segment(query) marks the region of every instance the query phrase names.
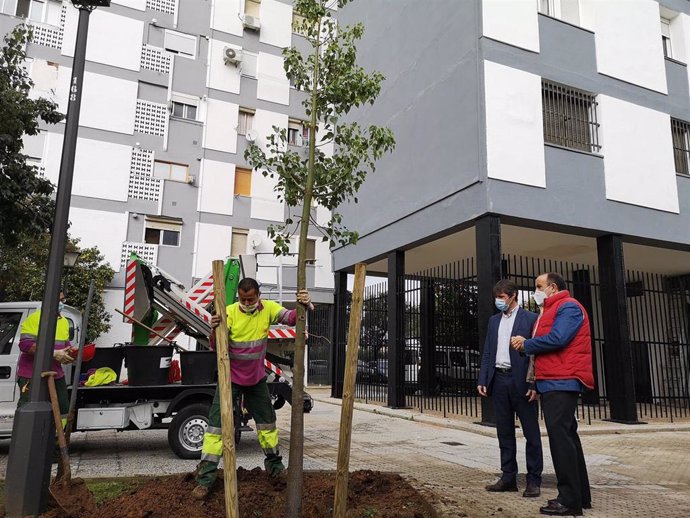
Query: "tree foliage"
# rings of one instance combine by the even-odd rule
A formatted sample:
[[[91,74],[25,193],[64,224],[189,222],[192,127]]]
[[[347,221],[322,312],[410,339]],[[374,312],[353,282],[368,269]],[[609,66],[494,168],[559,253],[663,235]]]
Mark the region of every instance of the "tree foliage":
[[[342,216],[335,210],[346,201],[357,201],[356,194],[368,174],[374,171],[376,161],[394,148],[395,142],[391,129],[374,125],[363,127],[358,123],[345,120],[345,116],[354,108],[373,103],[380,92],[383,75],[377,72],[368,73],[356,63],[356,43],[363,35],[363,25],[337,26],[328,6],[334,4],[341,10],[350,0],[295,0],[294,8],[298,15],[294,30],[305,37],[312,47],[306,56],[296,46],[283,51],[285,73],[296,89],[307,94],[303,104],[308,121],[309,139],[307,156],[288,147],[287,129],[274,127],[265,149],[253,144],[245,151],[245,158],[253,168],[276,180],[275,193],[290,207],[301,207],[301,217],[296,222],[289,218],[283,224],[269,226],[268,233],[273,240],[275,254],[288,253],[292,236],[299,229],[297,289],[306,289],[306,245],[310,224],[323,233],[323,239],[332,246],[356,243],[358,234],[342,225]],[[304,429],[303,412],[304,355],[306,324],[304,309],[298,305],[296,330],[287,505],[288,517],[297,518],[301,513]],[[331,211],[331,218],[322,228],[311,215],[312,199]],[[321,148],[332,144],[333,154],[327,153]]]
[[[25,46],[32,36],[31,29],[25,25],[19,25],[5,37],[3,47],[0,51],[0,243],[17,244],[21,234],[38,236],[50,228],[54,207],[53,198],[54,186],[46,179],[40,176],[36,167],[27,163],[27,157],[22,152],[24,135],[35,135],[39,133],[39,121],[54,125],[64,118],[53,101],[41,98],[33,99],[29,95],[33,84],[25,67],[26,55]]]
[[[50,235],[45,233],[38,237],[20,235],[18,243],[14,247],[0,246],[0,301],[41,301],[43,296],[49,253]],[[87,341],[92,341],[110,329],[110,315],[106,310],[103,298],[103,292],[114,276],[114,270],[103,262],[104,258],[97,247],[83,249],[76,265],[67,272],[67,304],[84,311],[91,279],[95,280],[95,291],[92,303],[87,337]],[[78,240],[69,239],[67,247],[77,247]]]

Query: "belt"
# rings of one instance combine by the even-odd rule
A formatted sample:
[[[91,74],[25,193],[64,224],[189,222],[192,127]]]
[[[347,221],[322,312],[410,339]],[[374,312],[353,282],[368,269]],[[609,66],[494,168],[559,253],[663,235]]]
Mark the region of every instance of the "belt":
[[[512,368],[508,367],[510,368],[495,367],[495,369],[497,372],[504,373],[510,373],[512,372]]]

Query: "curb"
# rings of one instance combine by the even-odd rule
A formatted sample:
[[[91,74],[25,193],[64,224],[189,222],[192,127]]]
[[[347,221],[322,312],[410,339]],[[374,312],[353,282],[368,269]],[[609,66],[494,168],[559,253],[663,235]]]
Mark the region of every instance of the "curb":
[[[495,428],[454,419],[431,416],[403,409],[395,409],[363,403],[355,402],[354,409],[388,417],[407,420],[429,425],[468,432],[488,437],[495,437]],[[690,422],[686,423],[652,424],[621,425],[617,424],[608,424],[592,427],[585,425],[579,427],[578,432],[579,436],[596,435],[615,435],[637,433],[668,432],[683,432],[690,431]],[[339,399],[317,396],[312,396],[315,401],[341,407],[343,401]],[[546,430],[542,423],[541,427],[541,436],[547,436]]]

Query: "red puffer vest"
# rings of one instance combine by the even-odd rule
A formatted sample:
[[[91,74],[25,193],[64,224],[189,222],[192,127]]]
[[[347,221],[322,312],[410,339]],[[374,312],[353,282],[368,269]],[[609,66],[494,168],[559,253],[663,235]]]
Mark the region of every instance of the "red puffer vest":
[[[569,291],[563,290],[545,299],[543,313],[537,323],[537,327],[534,334],[535,337],[547,335],[551,330],[559,308],[563,303],[575,303],[580,309],[584,317],[584,321],[572,341],[565,347],[549,353],[535,355],[535,374],[537,380],[577,379],[590,389],[594,388],[594,384],[592,364],[592,350],[589,318],[586,311],[578,301],[570,297]]]

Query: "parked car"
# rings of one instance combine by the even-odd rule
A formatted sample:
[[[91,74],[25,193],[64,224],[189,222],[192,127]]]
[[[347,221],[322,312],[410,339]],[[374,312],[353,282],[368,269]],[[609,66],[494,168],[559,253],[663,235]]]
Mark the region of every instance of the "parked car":
[[[437,350],[435,354],[434,371],[436,383],[436,391],[442,393],[448,393],[470,395],[474,395],[476,389],[476,385],[481,365],[481,357],[479,351],[471,349],[454,349],[450,350]]]

